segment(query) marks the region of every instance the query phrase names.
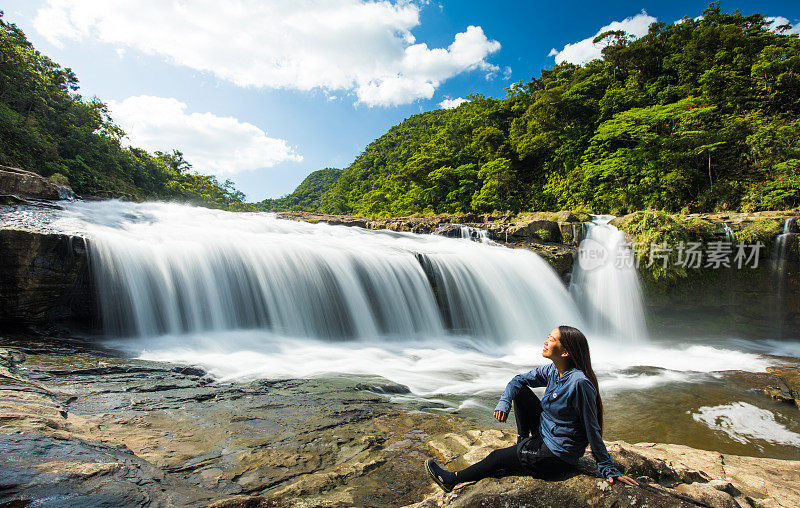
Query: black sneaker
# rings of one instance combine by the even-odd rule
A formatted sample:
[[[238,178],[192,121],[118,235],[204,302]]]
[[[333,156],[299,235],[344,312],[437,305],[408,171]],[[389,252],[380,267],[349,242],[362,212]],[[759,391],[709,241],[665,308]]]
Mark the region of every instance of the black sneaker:
[[[435,483],[446,492],[452,491],[456,484],[455,482],[449,482],[444,479],[453,475],[439,466],[438,466],[433,459],[428,459],[425,463],[425,467],[428,474]]]

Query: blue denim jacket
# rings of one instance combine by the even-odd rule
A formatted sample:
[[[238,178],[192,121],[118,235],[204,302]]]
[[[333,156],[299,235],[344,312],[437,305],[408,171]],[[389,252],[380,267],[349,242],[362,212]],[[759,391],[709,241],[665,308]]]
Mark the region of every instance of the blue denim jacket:
[[[546,387],[541,403],[542,409],[540,424],[540,431],[544,444],[558,457],[568,463],[575,465],[580,457],[584,454],[587,444],[590,444],[600,473],[606,478],[620,475],[609,455],[603,441],[597,416],[596,391],[593,385],[579,369],[569,369],[560,377],[553,363],[539,367],[527,373],[515,376],[507,385],[495,409],[508,413],[513,400],[523,385],[534,387]]]

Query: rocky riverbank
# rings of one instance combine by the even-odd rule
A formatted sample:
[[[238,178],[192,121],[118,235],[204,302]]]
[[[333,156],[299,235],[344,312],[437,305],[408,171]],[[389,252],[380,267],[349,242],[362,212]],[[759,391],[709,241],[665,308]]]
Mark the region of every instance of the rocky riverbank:
[[[426,457],[434,457],[452,468],[461,467],[514,440],[509,428],[486,427],[435,411],[423,403],[397,405],[389,397],[407,390],[400,385],[291,379],[236,383],[220,382],[198,367],[127,359],[90,343],[66,338],[48,339],[30,336],[0,339],[0,462],[0,503],[46,501],[52,505],[87,506],[147,504],[185,506],[617,506],[796,506],[800,501],[800,461],[732,456],[678,445],[609,443],[610,453],[628,474],[642,480],[642,488],[611,485],[597,477],[588,453],[577,472],[550,480],[516,477],[483,480],[445,495],[428,481],[421,464]]]

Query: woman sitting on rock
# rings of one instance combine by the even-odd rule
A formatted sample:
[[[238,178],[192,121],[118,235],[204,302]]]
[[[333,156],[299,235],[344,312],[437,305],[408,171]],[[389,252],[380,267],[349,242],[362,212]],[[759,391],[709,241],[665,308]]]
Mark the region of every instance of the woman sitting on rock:
[[[574,467],[585,451],[587,444],[591,446],[600,473],[611,483],[616,479],[628,485],[638,485],[636,481],[620,473],[610,458],[602,439],[603,409],[596,376],[592,368],[587,339],[578,329],[568,326],[560,326],[551,332],[544,344],[542,356],[551,360],[551,363],[514,377],[507,385],[494,412],[494,418],[503,423],[506,419],[513,400],[518,436],[516,445],[493,451],[484,459],[461,471],[451,472],[440,467],[431,458],[426,461],[426,469],[431,478],[448,493],[459,483],[470,482],[501,474],[527,474],[539,477],[556,475]],[[528,387],[546,387],[542,401]]]

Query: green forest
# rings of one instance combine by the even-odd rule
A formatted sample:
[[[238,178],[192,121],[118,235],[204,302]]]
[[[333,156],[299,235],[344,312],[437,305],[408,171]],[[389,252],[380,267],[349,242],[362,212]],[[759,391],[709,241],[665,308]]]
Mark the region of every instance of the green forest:
[[[37,52],[15,24],[0,22],[0,163],[34,171],[56,181],[68,183],[81,195],[182,201],[234,210],[294,210],[374,216],[472,212],[510,212],[569,209],[621,214],[645,208],[673,212],[785,210],[800,208],[800,37],[783,33],[788,27],[770,27],[763,14],[726,13],[714,2],[697,21],[688,17],[674,24],[654,23],[646,36],[636,39],[616,30],[598,35],[594,43],[603,46],[602,58],[581,66],[564,63],[542,71],[540,77],[511,85],[499,100],[475,94],[456,109],[431,111],[408,118],[371,143],[348,168],[315,170],[288,196],[249,204],[231,182],[195,173],[179,151],[153,153],[120,144],[125,133],[110,119],[105,103],[80,97],[76,75]]]
[[[35,172],[56,182],[69,184],[78,194],[105,197],[119,197],[132,200],[173,200],[235,210],[253,208],[244,203],[244,194],[236,190],[231,182],[220,183],[213,177],[195,173],[179,151],[150,153],[138,148],[122,146],[120,142],[125,133],[109,118],[107,106],[97,99],[86,100],[78,94],[78,79],[70,69],[62,67],[37,51],[17,26],[4,21],[0,10],[0,164],[17,167]]]
[[[411,117],[371,143],[326,191],[311,202],[294,194],[262,204],[270,210],[293,209],[342,214],[372,215],[574,209],[619,214],[646,208],[678,212],[737,210],[793,209],[800,206],[800,38],[782,33],[788,26],[770,30],[763,14],[723,13],[718,4],[710,4],[699,21],[687,17],[675,24],[654,23],[646,36],[633,40],[621,32],[606,32],[596,38],[604,56],[583,66],[562,63],[529,82],[513,84],[501,100],[475,95],[456,109],[432,111]],[[297,189],[308,198],[306,182]]]

